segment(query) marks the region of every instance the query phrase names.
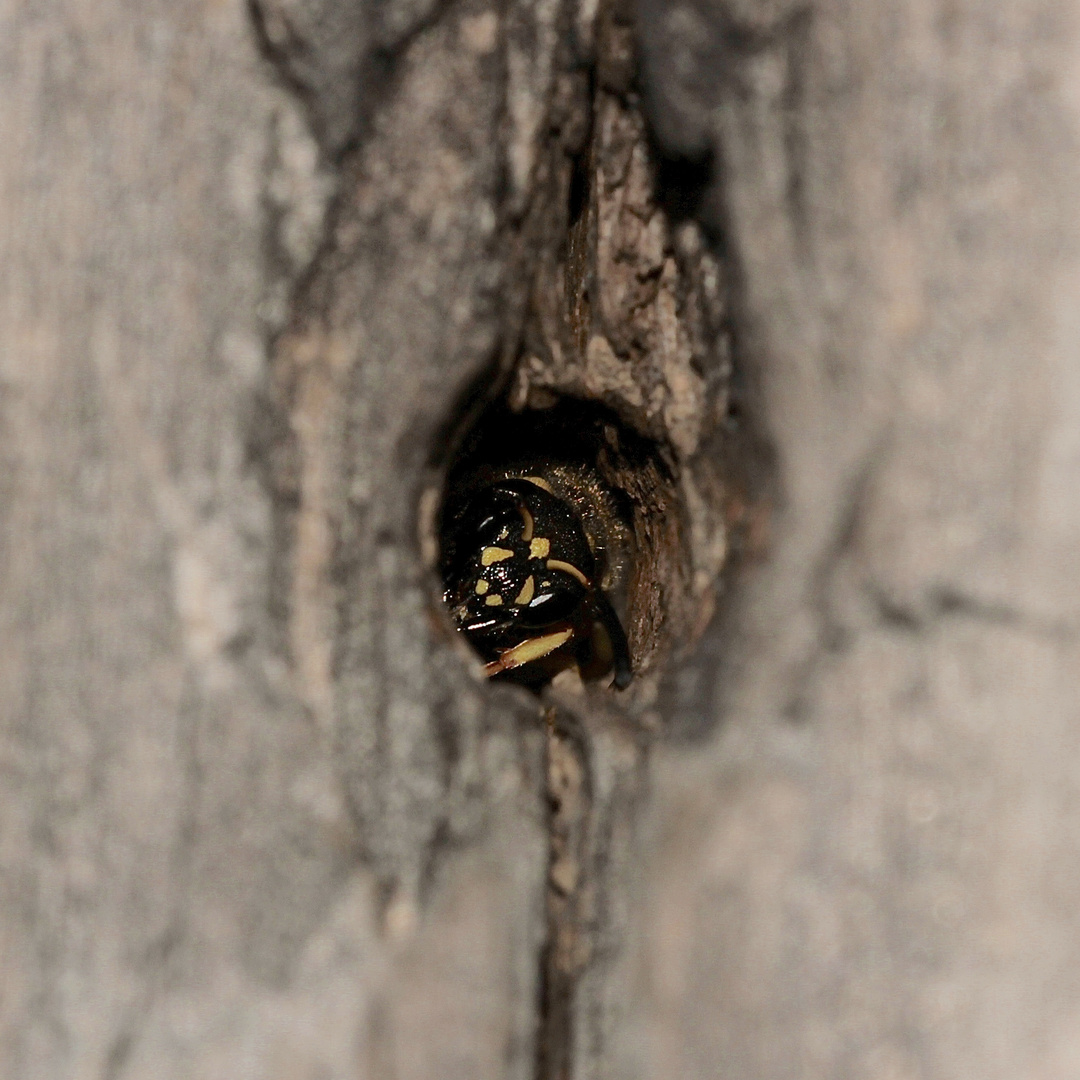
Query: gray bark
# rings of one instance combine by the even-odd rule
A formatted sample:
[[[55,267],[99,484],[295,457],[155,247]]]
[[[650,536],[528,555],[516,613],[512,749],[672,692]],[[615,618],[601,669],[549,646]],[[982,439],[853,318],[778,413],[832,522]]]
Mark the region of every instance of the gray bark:
[[[439,620],[428,545],[433,458],[461,396],[520,327],[538,202],[549,133],[592,50],[588,5],[267,0],[257,5],[80,0],[0,7],[0,721],[0,1075],[23,1078],[412,1077],[704,1077],[1063,1078],[1080,1073],[1080,705],[1080,326],[1078,10],[1069,0],[955,1],[641,3],[643,93],[659,147],[704,178],[697,213],[725,264],[745,413],[769,453],[743,559],[718,620],[674,676],[649,733],[594,696],[576,704],[578,749],[564,760],[527,694],[481,683],[475,661]],[[563,929],[574,955],[563,1027],[540,1015],[542,954]],[[569,914],[551,904],[550,876],[579,875]],[[562,783],[565,821],[545,804]]]

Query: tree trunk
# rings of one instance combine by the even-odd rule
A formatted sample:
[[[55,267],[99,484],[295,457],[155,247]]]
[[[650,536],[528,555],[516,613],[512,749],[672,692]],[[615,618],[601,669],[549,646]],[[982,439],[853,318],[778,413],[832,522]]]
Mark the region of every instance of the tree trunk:
[[[1080,9],[1065,0],[840,3],[836,0],[640,0],[635,77],[602,29],[611,6],[555,0],[177,2],[69,1],[0,8],[0,318],[0,766],[0,1076],[16,1078],[459,1078],[1062,1078],[1080,1074],[1080,240]],[[699,223],[723,276],[722,318],[695,322],[718,366],[693,369],[730,406],[723,452],[705,438],[686,472],[720,470],[730,553],[718,614],[693,649],[663,651],[630,693],[554,686],[541,703],[521,688],[488,683],[441,610],[431,548],[448,443],[478,386],[515,377],[545,264],[567,239],[568,161],[606,145],[577,122],[602,93],[648,115],[657,207]]]

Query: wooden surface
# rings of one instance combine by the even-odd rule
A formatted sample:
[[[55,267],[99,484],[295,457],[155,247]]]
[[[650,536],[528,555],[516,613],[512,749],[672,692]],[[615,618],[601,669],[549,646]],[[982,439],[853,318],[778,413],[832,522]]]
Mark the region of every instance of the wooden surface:
[[[477,1078],[534,1076],[548,850],[543,728],[531,702],[482,685],[435,618],[418,537],[433,448],[462,391],[495,354],[521,286],[519,237],[558,75],[588,50],[587,14],[555,3],[429,5],[86,0],[26,5],[0,4],[0,837],[0,1076],[26,1078]],[[587,869],[603,902],[566,1055],[575,1077],[1065,1080],[1080,1074],[1080,638],[1080,182],[1080,9],[1066,0],[650,4],[640,10],[647,97],[659,144],[705,179],[699,213],[731,269],[734,341],[748,412],[772,449],[767,558],[741,574],[724,616],[684,674],[677,738],[655,740],[642,767],[634,739],[601,723],[588,752],[599,812]]]

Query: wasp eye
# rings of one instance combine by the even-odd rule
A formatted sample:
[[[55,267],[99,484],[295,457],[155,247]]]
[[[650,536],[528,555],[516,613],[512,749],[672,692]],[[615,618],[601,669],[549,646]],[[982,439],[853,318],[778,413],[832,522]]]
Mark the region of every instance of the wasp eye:
[[[487,545],[509,539],[515,522],[512,509],[501,508],[499,511],[487,514],[475,527],[475,541],[481,545]]]
[[[570,619],[586,595],[586,591],[578,583],[574,583],[545,589],[536,593],[519,616],[522,625],[533,627],[543,627],[558,621]]]

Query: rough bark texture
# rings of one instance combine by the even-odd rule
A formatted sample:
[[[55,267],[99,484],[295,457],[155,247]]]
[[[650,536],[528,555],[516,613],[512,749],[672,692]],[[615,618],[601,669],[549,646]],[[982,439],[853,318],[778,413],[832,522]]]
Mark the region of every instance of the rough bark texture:
[[[423,540],[445,430],[468,387],[493,364],[507,374],[524,315],[544,159],[593,58],[592,8],[568,3],[229,1],[0,0],[0,965],[0,1075],[20,1078],[453,1077],[1063,1079],[1080,1074],[1080,213],[1080,9],[1071,0],[653,3],[639,6],[643,93],[657,143],[725,264],[742,409],[772,463],[745,562],[719,620],[674,678],[650,735],[601,703],[556,697],[571,727],[552,737],[525,693],[486,685],[440,615]],[[551,957],[565,957],[563,996],[551,997]]]

